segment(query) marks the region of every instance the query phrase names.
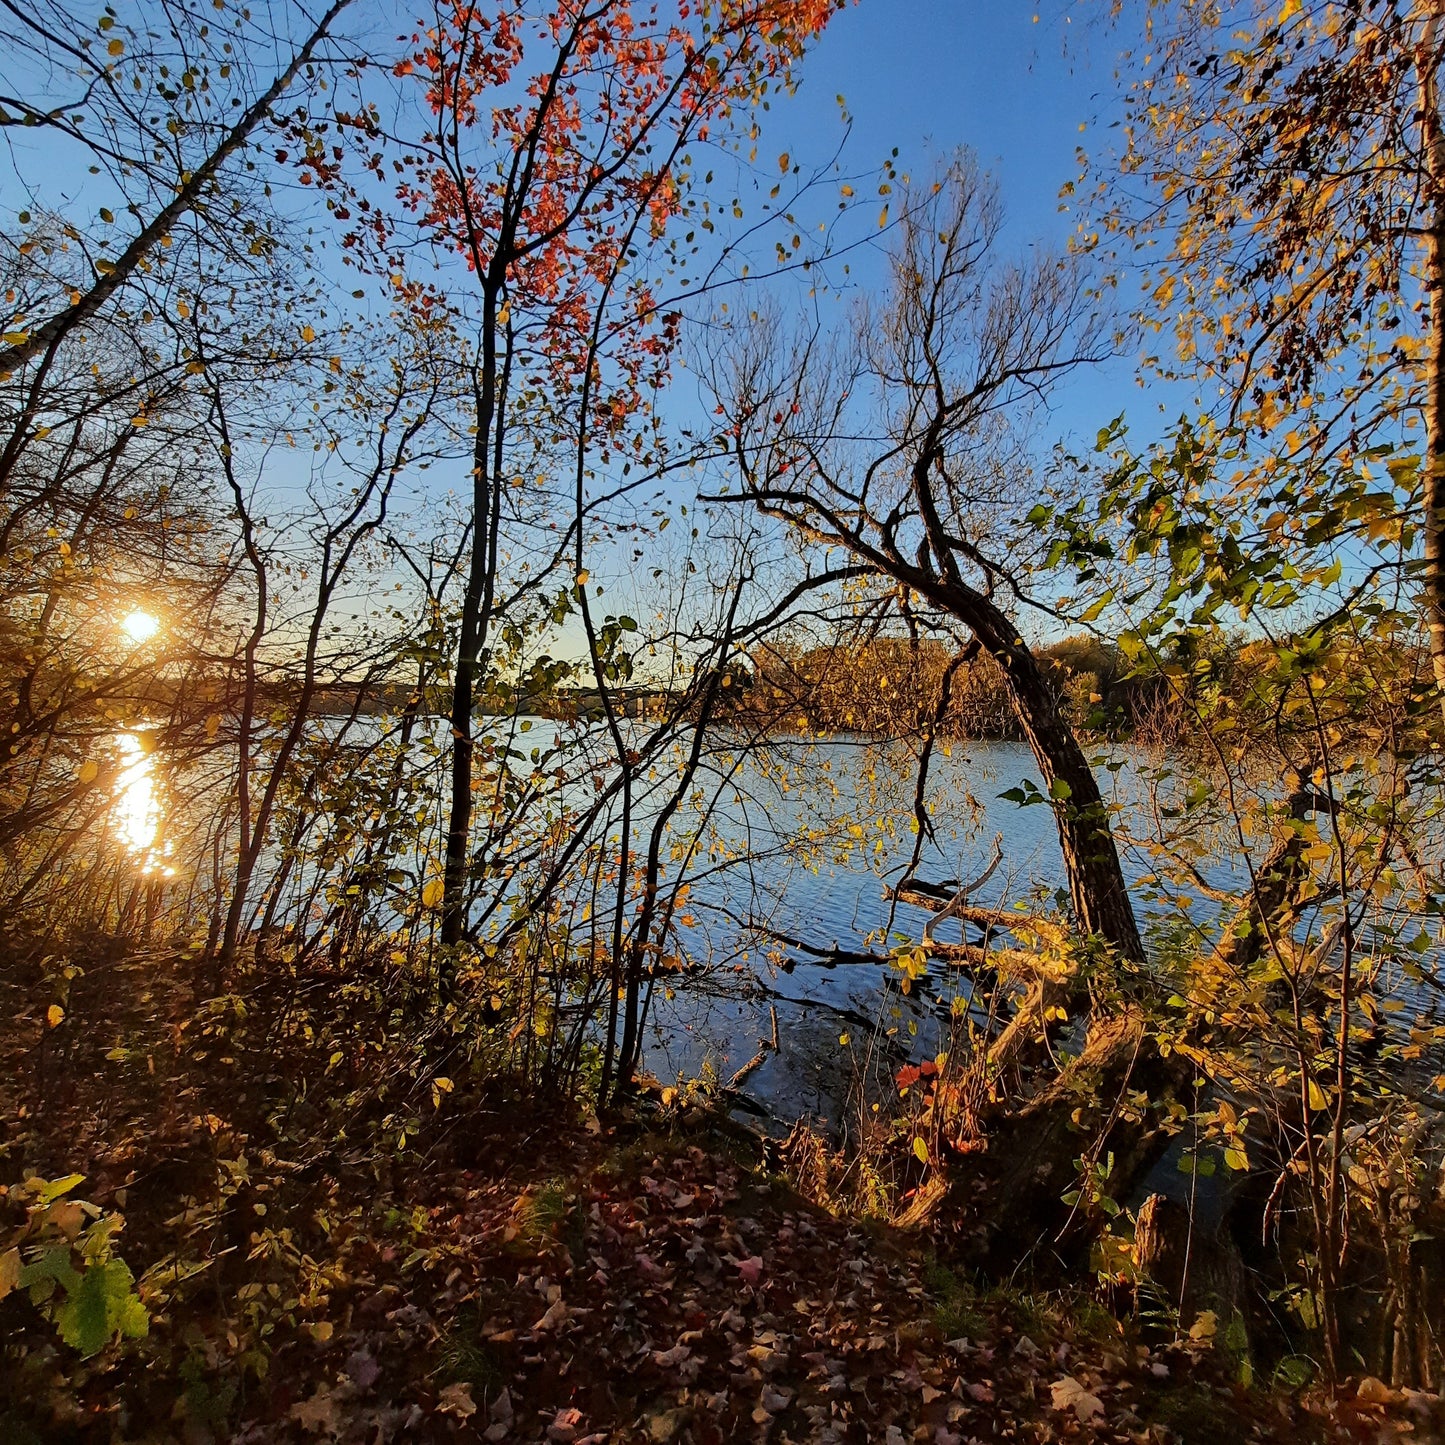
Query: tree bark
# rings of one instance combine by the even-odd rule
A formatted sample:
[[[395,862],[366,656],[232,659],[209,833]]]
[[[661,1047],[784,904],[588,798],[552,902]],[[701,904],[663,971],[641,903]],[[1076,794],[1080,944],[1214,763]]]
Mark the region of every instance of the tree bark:
[[[1084,933],[1098,936],[1129,961],[1143,962],[1144,952],[1110,826],[1108,811],[1088,761],[1045,673],[1009,618],[983,594],[961,582],[936,584],[935,598],[970,629],[1005,673],[1018,720],[1039,768],[1054,815],[1074,916]]]
[[[1424,267],[1428,322],[1424,408],[1426,464],[1423,480],[1423,586],[1432,664],[1441,709],[1445,714],[1445,128],[1442,123],[1438,82],[1439,27],[1445,11],[1445,0],[1431,0],[1419,50],[1420,108],[1428,182],[1430,221],[1424,236]]]
[[[959,1178],[956,1194],[991,1201],[990,1215],[982,1221],[986,1249],[996,1265],[1011,1267],[1041,1247],[1073,1254],[1091,1241],[1097,1231],[1093,1212],[1083,1206],[1064,1205],[1062,1197],[1080,1185],[1080,1157],[1094,1164],[1112,1163],[1104,1189],[1114,1200],[1124,1200],[1165,1149],[1172,1128],[1164,1105],[1186,1087],[1194,1075],[1194,1064],[1177,1054],[1160,1056],[1137,1010],[1093,1019],[1084,1049],[1047,1088],[1008,1112],[990,1133],[983,1188],[976,1179]],[[1136,1108],[1130,1097],[1147,1095],[1148,1105]]]
[[[1195,1218],[1187,1205],[1158,1193],[1149,1195],[1137,1213],[1133,1254],[1141,1294],[1152,1289],[1160,1303],[1176,1315],[1179,1327],[1186,1330],[1202,1311],[1213,1310],[1221,1324],[1246,1317],[1247,1291],[1244,1261],[1230,1230],[1230,1213],[1226,1207],[1221,1216],[1207,1223]]]
[[[498,282],[490,276],[484,290],[480,376],[475,395],[476,434],[472,462],[472,545],[462,609],[450,720],[452,744],[449,808],[445,848],[441,942],[445,945],[458,945],[465,934],[474,754],[473,717],[477,679],[483,674],[483,659],[495,590],[497,499],[492,452],[497,409],[497,376]]]

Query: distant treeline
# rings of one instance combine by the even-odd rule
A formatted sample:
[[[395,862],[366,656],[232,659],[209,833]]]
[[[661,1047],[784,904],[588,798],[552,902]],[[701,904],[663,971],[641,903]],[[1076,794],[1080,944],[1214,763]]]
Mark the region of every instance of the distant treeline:
[[[942,643],[932,639],[877,638],[846,646],[822,646],[791,654],[780,650],[752,656],[747,666],[736,668],[734,711],[772,719],[777,726],[886,735],[913,733],[933,722],[953,655]],[[1090,637],[1068,638],[1038,651],[1076,723],[1132,728],[1155,704],[1160,688],[1126,676],[1129,669],[1118,650]],[[987,653],[981,653],[953,670],[947,707],[938,725],[941,735],[963,738],[1014,739],[1022,735],[1002,671]]]
[[[845,645],[761,651],[729,664],[721,678],[723,714],[763,730],[863,733],[880,737],[916,734],[936,721],[939,736],[961,739],[1019,740],[1022,734],[1001,667],[984,651],[952,668],[947,705],[940,714],[939,701],[955,655],[937,640],[882,637]],[[1280,709],[1280,673],[1292,665],[1290,647],[1235,637],[1137,659],[1116,642],[1078,633],[1034,648],[1070,723],[1081,733],[1164,743],[1188,737],[1207,721],[1216,732],[1236,729],[1259,740],[1270,731],[1317,726],[1312,708]],[[314,715],[361,716],[415,711],[419,716],[445,716],[447,697],[440,687],[419,698],[414,685],[370,679],[319,687],[310,706]],[[523,715],[565,720],[600,715],[604,704],[596,687],[556,681],[545,688],[490,692],[476,700],[480,715]],[[1360,643],[1350,666],[1394,683],[1411,675],[1428,684],[1428,661],[1422,650],[1375,639]],[[611,706],[619,715],[656,718],[688,703],[685,693],[633,682],[611,692]],[[1395,739],[1395,747],[1429,748],[1439,733],[1437,713],[1422,706],[1416,736]],[[1369,733],[1370,719],[1356,715],[1331,721],[1346,734]],[[284,701],[274,688],[260,700],[267,705]]]
[[[942,689],[954,655],[941,643],[932,639],[876,638],[849,646],[829,646],[754,655],[728,679],[734,698],[733,711],[786,727],[823,731],[855,731],[879,736],[915,733],[937,719],[938,734],[952,738],[1018,740],[1022,735],[1001,668],[984,652],[953,669],[947,706],[938,718]],[[1069,721],[1081,732],[1153,742],[1171,742],[1197,731],[1205,720],[1216,726],[1229,717],[1248,730],[1314,725],[1314,719],[1278,714],[1279,669],[1289,666],[1289,649],[1238,638],[1160,657],[1131,658],[1121,645],[1081,633],[1033,649],[1051,678]],[[1428,661],[1420,650],[1372,642],[1356,661],[1358,667],[1428,679]],[[1407,740],[1425,746],[1438,718],[1422,707],[1419,739]],[[1367,718],[1342,719],[1348,731],[1369,727]]]

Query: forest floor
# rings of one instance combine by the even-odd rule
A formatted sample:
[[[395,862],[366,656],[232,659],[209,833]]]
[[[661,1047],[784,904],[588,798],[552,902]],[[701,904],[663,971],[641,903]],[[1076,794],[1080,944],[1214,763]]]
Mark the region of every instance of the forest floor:
[[[556,1138],[535,1138],[505,1152],[535,1165],[435,1178],[420,1200],[428,1211],[410,1278],[381,1252],[370,1279],[357,1282],[325,1347],[297,1351],[272,1415],[339,1438],[439,1438],[573,1442],[797,1442],[1160,1441],[1434,1440],[1445,1420],[1438,1398],[1366,1392],[1338,1397],[1242,1387],[1230,1358],[1207,1339],[1150,1347],[1131,1341],[1104,1310],[1008,1290],[973,1291],[917,1238],[837,1218],[807,1203],[727,1134],[695,1139],[626,1130],[579,1139],[559,1154]],[[262,1422],[240,1439],[271,1439],[274,1426]]]
[[[99,1006],[62,1061],[55,1036],[86,1013],[77,993],[64,1026],[48,1026],[43,990],[1,987],[0,1038],[0,1174],[12,1232],[23,1215],[25,1174],[84,1173],[78,1196],[126,1216],[114,1247],[134,1273],[150,1315],[148,1332],[81,1361],[19,1288],[0,1299],[0,1442],[273,1442],[525,1441],[714,1445],[720,1442],[1024,1442],[1437,1441],[1445,1437],[1440,1397],[1398,1394],[1359,1380],[1339,1394],[1239,1383],[1239,1363],[1213,1338],[1146,1342],[1083,1292],[1070,1298],[977,1288],[922,1235],[832,1214],[800,1197],[744,1132],[716,1119],[695,1125],[644,1111],[608,1121],[456,1091],[407,1150],[378,1156],[302,1102],[278,1113],[262,1082],[238,1085],[239,1053],[210,1059],[171,1030],[172,1049],[119,1048]],[[157,994],[127,992],[137,1011],[165,1017]]]

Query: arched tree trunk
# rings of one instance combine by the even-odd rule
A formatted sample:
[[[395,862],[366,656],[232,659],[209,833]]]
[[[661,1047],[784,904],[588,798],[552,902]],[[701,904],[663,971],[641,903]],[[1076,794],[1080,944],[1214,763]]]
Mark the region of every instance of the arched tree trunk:
[[[963,585],[946,588],[952,599],[951,611],[970,628],[1004,672],[1018,719],[1041,772],[1043,789],[1051,800],[1073,911],[1082,931],[1099,937],[1132,962],[1143,961],[1144,952],[1110,826],[1108,811],[1089,763],[1045,673],[1008,618],[984,596]]]

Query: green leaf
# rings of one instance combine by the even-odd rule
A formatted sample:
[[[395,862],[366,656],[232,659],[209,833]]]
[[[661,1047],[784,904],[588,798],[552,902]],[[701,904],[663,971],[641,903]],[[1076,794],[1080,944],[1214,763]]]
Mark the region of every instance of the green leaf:
[[[67,1291],[75,1289],[81,1277],[71,1264],[71,1252],[69,1244],[65,1243],[50,1249],[20,1270],[17,1283],[19,1287],[30,1290],[32,1302],[37,1303],[50,1297],[57,1283],[63,1285]]]
[[[68,1193],[83,1182],[85,1176],[76,1173],[51,1181],[45,1181],[37,1191],[37,1205],[47,1206]]]
[[[78,1287],[70,1291],[55,1317],[60,1337],[85,1358],[98,1353],[118,1334],[130,1338],[140,1338],[148,1332],[148,1315],[138,1296],[132,1291],[133,1277],[128,1267],[120,1259],[90,1266],[83,1274]]]

